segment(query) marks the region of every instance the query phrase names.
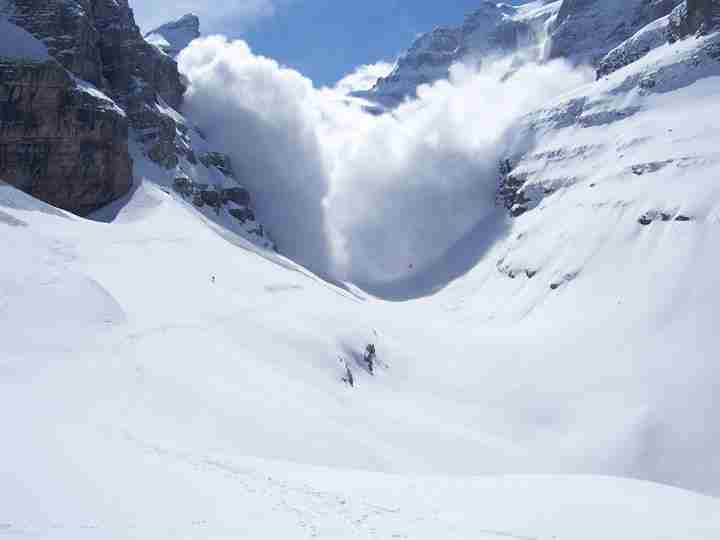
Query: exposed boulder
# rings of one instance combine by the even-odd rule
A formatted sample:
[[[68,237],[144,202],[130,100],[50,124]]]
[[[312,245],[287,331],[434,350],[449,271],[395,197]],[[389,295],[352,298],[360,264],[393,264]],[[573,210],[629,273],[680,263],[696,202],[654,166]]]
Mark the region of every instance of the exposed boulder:
[[[674,212],[655,210],[650,210],[642,215],[638,220],[638,223],[644,226],[648,226],[656,222],[668,222],[672,221],[679,222],[688,222],[692,221],[692,218],[683,214],[676,214],[674,218],[673,217]]]
[[[206,168],[215,167],[226,176],[230,178],[235,178],[235,175],[230,156],[217,152],[209,152],[204,154],[200,157],[200,161]]]
[[[505,160],[500,163],[500,178],[498,188],[496,195],[496,202],[507,210],[512,217],[520,217],[529,210],[537,206],[542,198],[538,193],[538,186],[529,182],[528,174],[514,174],[513,169],[509,160]]]
[[[671,221],[672,217],[669,213],[655,210],[652,210],[642,215],[638,220],[639,223],[644,226],[648,226],[657,221],[666,222]]]
[[[187,177],[176,177],[173,183],[173,189],[184,197],[190,196],[193,192],[193,182]]]
[[[250,205],[251,199],[250,194],[245,188],[239,187],[229,188],[223,189],[221,193],[222,199],[224,203],[232,202],[240,206],[246,206]]]
[[[208,205],[214,207],[219,207],[222,203],[221,199],[220,192],[214,189],[207,189],[200,192],[203,202]]]
[[[256,219],[254,212],[249,208],[231,208],[228,212],[230,215],[242,223],[245,223],[249,221],[255,221]]]

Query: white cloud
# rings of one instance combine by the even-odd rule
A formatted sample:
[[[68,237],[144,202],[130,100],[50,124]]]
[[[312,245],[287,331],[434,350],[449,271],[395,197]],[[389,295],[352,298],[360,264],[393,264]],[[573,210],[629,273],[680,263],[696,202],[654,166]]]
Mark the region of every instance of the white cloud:
[[[394,64],[382,61],[374,64],[362,65],[357,68],[351,73],[347,75],[337,82],[334,88],[343,94],[347,94],[357,91],[366,91],[371,89],[379,79],[385,77],[391,73],[394,67]]]
[[[419,99],[404,105],[391,114],[373,116],[352,102],[338,98],[337,89],[315,89],[311,81],[269,59],[253,55],[246,44],[215,37],[196,42],[180,56],[180,67],[191,83],[186,102],[187,113],[210,132],[216,144],[222,145],[234,158],[241,175],[257,199],[260,217],[274,234],[282,251],[314,270],[358,283],[381,284],[421,272],[441,259],[442,255],[485,218],[499,216],[495,204],[498,160],[507,149],[516,120],[543,101],[586,80],[584,75],[559,62],[525,66],[506,81],[507,65],[498,65],[478,74],[460,66],[453,67],[451,79],[418,89]],[[363,68],[358,73],[372,72]]]

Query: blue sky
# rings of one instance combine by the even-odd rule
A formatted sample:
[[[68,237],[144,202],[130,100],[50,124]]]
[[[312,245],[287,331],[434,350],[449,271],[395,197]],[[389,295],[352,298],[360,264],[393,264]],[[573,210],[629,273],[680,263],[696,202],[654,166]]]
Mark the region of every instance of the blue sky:
[[[192,11],[200,15],[203,22],[203,34],[222,33],[234,38],[244,38],[257,53],[269,56],[300,71],[318,84],[332,84],[359,65],[385,60],[392,61],[398,53],[409,46],[417,34],[431,29],[437,25],[455,25],[461,22],[465,14],[478,6],[482,0],[456,0],[448,1],[426,0],[245,0],[225,2],[222,6],[217,0],[156,0],[152,2],[141,0],[131,0],[139,23],[145,29]]]

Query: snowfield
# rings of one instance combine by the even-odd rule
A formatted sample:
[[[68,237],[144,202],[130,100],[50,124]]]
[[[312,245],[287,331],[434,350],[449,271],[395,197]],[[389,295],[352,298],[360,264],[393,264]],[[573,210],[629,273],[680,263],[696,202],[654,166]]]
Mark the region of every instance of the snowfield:
[[[473,227],[426,265],[389,280],[360,285],[322,278],[269,248],[246,240],[249,231],[194,207],[170,189],[173,175],[153,165],[134,149],[136,186],[130,195],[86,219],[67,214],[0,183],[0,522],[0,537],[63,539],[250,538],[556,540],[717,540],[720,536],[720,365],[716,360],[720,339],[715,318],[719,305],[720,179],[720,34],[654,47],[633,64],[549,100],[513,121],[499,149],[509,165],[502,181],[512,187],[509,208],[482,208]],[[378,352],[371,370],[362,357],[371,343]],[[413,114],[409,107],[392,118],[394,123]],[[382,240],[405,237],[390,227]],[[414,216],[403,217],[442,220],[442,214]]]
[[[488,277],[469,275],[435,297],[400,305],[360,298],[318,280],[290,262],[229,235],[146,179],[112,224],[87,221],[56,211],[6,186],[0,188],[3,251],[13,263],[0,269],[2,287],[0,372],[3,448],[0,464],[0,524],[3,536],[51,538],[450,538],[715,539],[720,528],[720,501],[657,484],[595,476],[492,476],[500,472],[591,472],[656,477],[714,490],[712,426],[704,422],[715,409],[710,400],[718,373],[694,371],[704,348],[680,350],[676,336],[709,342],[701,326],[683,335],[672,331],[687,324],[685,310],[677,323],[660,326],[667,340],[634,330],[635,338],[606,332],[592,339],[590,308],[586,325],[569,318],[563,328],[549,323],[575,300],[568,289],[534,320],[502,329],[483,322],[476,310],[487,303],[474,293]],[[337,356],[351,360],[369,342],[377,343],[381,364],[374,378],[354,364],[356,387],[345,386]],[[687,476],[663,477],[662,460],[668,460]],[[671,362],[682,352],[686,368]],[[638,301],[625,289],[624,302]]]

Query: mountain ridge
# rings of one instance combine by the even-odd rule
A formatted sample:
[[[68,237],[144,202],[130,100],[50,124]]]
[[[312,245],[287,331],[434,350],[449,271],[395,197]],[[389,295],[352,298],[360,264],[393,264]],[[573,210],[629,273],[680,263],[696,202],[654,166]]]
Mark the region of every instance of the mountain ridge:
[[[174,58],[194,40],[201,36],[200,27],[200,19],[195,13],[189,13],[174,21],[168,22],[145,34],[145,39],[162,50],[166,54]]]

